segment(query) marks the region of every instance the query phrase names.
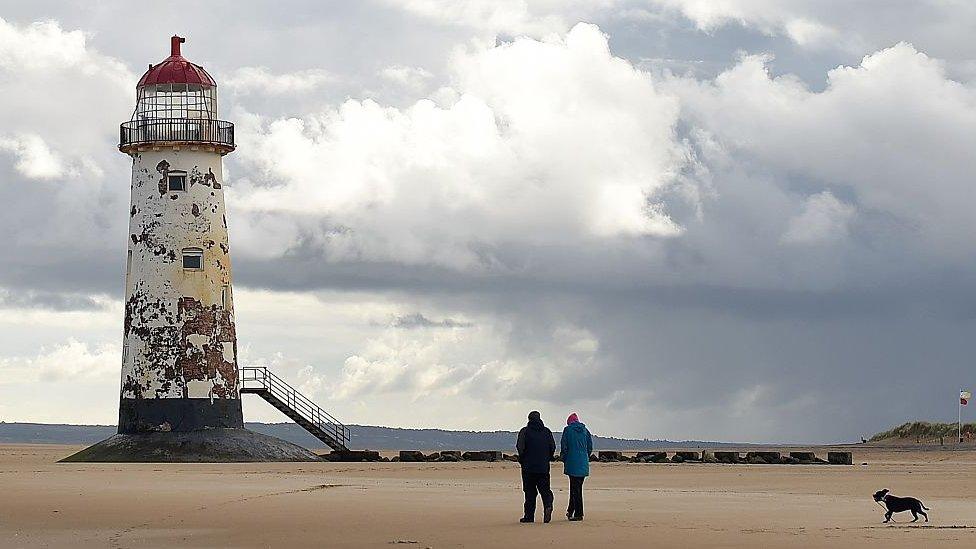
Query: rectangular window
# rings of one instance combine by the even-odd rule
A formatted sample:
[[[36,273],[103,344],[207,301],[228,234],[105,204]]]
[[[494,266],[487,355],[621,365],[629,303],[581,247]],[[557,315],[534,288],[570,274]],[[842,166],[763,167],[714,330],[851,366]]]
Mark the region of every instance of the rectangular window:
[[[230,287],[226,285],[222,287],[221,294],[221,305],[222,309],[227,310],[229,306],[229,299]]]
[[[184,249],[182,255],[182,263],[183,269],[190,270],[203,270],[203,250],[190,248],[188,249]]]
[[[186,174],[181,173],[177,174],[172,173],[168,175],[168,191],[186,191]]]
[[[127,277],[131,272],[132,258],[132,250],[128,250],[127,252],[126,269],[126,273]]]

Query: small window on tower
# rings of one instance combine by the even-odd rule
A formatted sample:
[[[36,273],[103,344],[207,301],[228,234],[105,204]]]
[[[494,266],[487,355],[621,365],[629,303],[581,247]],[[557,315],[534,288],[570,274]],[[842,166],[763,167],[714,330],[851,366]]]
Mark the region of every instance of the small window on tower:
[[[222,287],[221,294],[221,309],[227,310],[229,305],[230,297],[230,287],[226,285]]]
[[[183,269],[190,270],[203,270],[203,250],[196,248],[185,248],[182,253],[182,263]]]
[[[170,172],[167,177],[168,181],[168,191],[186,191],[186,174],[182,172]]]

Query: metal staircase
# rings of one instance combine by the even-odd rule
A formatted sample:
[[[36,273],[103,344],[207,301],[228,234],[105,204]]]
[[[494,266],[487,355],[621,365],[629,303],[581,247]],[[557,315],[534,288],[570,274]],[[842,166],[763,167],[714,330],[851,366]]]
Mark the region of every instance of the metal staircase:
[[[341,452],[349,452],[347,445],[350,440],[350,430],[316,404],[264,367],[240,367],[240,393],[257,394],[332,449]]]

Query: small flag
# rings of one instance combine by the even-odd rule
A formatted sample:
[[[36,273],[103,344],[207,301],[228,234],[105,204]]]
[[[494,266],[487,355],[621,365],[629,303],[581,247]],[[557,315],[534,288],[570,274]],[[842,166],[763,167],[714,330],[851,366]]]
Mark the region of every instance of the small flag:
[[[972,397],[972,395],[970,391],[960,391],[960,404],[964,406],[968,404],[968,402]]]

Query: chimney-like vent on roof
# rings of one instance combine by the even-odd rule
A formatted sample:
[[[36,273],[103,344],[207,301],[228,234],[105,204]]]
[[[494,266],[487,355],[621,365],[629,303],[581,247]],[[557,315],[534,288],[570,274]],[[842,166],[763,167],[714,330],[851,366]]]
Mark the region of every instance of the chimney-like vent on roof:
[[[181,51],[180,44],[185,42],[185,38],[175,35],[171,37],[171,56],[181,56]]]

